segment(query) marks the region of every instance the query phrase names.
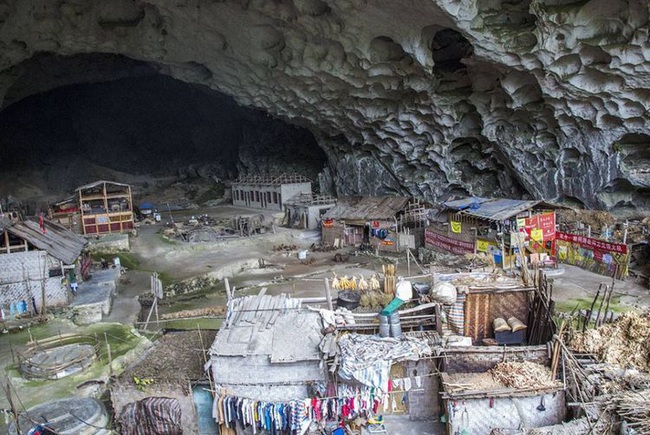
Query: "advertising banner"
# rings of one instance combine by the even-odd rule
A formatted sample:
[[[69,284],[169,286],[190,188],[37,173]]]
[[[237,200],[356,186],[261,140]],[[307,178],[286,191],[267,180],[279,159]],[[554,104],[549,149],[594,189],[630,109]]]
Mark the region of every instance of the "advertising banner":
[[[438,248],[448,252],[457,254],[474,253],[474,243],[455,239],[445,235],[439,234],[429,229],[425,230],[425,246],[428,248]]]
[[[628,247],[624,244],[609,242],[584,236],[559,232],[556,235],[557,251],[558,261],[578,266],[587,270],[607,276],[613,276],[617,279],[621,279],[628,275]]]

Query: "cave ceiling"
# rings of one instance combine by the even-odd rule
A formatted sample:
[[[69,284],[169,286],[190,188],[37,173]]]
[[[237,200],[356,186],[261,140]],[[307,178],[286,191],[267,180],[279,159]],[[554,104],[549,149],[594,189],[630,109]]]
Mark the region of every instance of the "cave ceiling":
[[[0,5],[0,98],[5,109],[27,98],[67,86],[162,75],[223,94],[242,107],[258,110],[284,122],[309,129],[325,156],[318,180],[322,190],[340,194],[408,194],[436,202],[456,195],[511,196],[561,201],[617,211],[650,210],[650,7],[647,0],[335,0],[1,0]]]

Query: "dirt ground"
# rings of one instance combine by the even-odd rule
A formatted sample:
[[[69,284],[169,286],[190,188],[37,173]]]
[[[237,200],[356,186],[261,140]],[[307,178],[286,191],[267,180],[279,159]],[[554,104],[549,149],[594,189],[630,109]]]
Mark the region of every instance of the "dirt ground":
[[[179,223],[194,215],[207,214],[213,218],[222,219],[244,214],[259,213],[259,210],[240,208],[227,205],[198,210],[168,213],[160,223],[139,225],[137,237],[132,238],[131,251],[140,260],[140,270],[164,272],[174,281],[205,275],[221,278],[227,275],[236,295],[255,293],[262,287],[267,287],[268,294],[286,293],[301,297],[325,296],[323,278],[363,275],[366,279],[375,273],[381,272],[381,265],[389,261],[397,262],[397,274],[403,276],[418,275],[422,273],[414,263],[408,271],[405,255],[380,257],[359,254],[349,247],[333,252],[316,252],[310,248],[320,241],[319,232],[284,228],[276,224],[272,231],[248,237],[228,239],[219,242],[193,243],[166,239],[161,234],[170,218]],[[570,265],[563,265],[559,274],[550,277],[553,281],[553,295],[560,309],[591,302],[601,284],[613,285],[611,278],[595,274]],[[644,308],[650,306],[650,290],[637,278],[629,278],[624,281],[614,281],[615,309],[620,311],[631,308]],[[132,304],[133,296],[148,291],[148,278],[130,270],[126,275],[127,281],[118,292],[122,295],[128,295]],[[204,305],[224,303],[226,289],[221,284],[216,293],[194,303],[179,304],[178,309],[198,308]],[[309,265],[299,261],[297,254],[298,250],[308,250]],[[336,252],[350,256],[346,263],[337,263],[333,259]],[[293,249],[278,251],[274,248],[290,245]],[[268,212],[265,218],[268,223],[274,218]],[[267,267],[259,268],[261,259]],[[121,303],[119,298],[115,302],[116,309]],[[118,314],[113,320],[121,320]]]

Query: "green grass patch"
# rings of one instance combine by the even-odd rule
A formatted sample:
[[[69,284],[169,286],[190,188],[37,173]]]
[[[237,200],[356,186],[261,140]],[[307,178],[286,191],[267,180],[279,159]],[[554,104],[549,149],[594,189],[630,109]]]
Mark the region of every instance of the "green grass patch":
[[[569,313],[573,311],[586,310],[590,309],[593,299],[593,298],[582,297],[578,298],[575,298],[564,301],[556,302],[555,310],[559,312]],[[609,305],[608,310],[618,313],[626,310],[625,307],[620,306],[620,298],[616,297],[612,297]],[[599,296],[599,298],[594,305],[593,310],[597,312],[602,300]],[[604,301],[601,312],[605,310],[606,301],[605,303]]]
[[[189,319],[175,320],[159,324],[164,328],[167,329],[192,330],[197,330],[197,325],[202,329],[218,329],[221,325],[222,319],[195,318],[197,319]]]
[[[95,336],[99,342],[99,357],[90,367],[76,374],[57,380],[27,380],[22,377],[15,364],[5,369],[9,376],[15,389],[18,393],[23,405],[28,408],[43,402],[72,396],[79,393],[77,387],[85,381],[104,378],[108,372],[108,355],[106,341],[110,344],[112,358],[114,359],[125,354],[135,348],[144,338],[132,334],[132,327],[116,323],[98,323],[85,327],[81,327],[74,331],[80,334]],[[49,338],[57,335],[56,327],[45,324],[31,329],[33,339]]]
[[[168,272],[158,272],[158,277],[163,285],[163,287],[166,287],[176,282],[177,281],[170,276]]]
[[[104,259],[111,262],[114,257],[119,257],[121,266],[131,270],[138,270],[140,266],[140,262],[137,257],[133,254],[129,252],[114,253],[100,252],[93,252],[92,255],[93,260],[98,261]]]
[[[177,241],[166,236],[162,234],[157,234],[158,238],[160,239],[162,243],[169,245],[175,246],[180,244],[181,243]]]
[[[94,335],[99,339],[102,359],[108,357],[107,353],[106,342],[110,345],[111,351],[111,356],[113,359],[125,354],[136,346],[139,342],[142,339],[132,333],[132,327],[116,323],[98,323],[87,327],[86,335]]]

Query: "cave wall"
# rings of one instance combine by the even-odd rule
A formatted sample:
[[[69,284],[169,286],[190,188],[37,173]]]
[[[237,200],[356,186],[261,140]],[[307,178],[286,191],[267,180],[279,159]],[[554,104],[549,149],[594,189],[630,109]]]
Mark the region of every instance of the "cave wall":
[[[86,80],[83,72],[48,78],[47,71],[36,74],[28,62],[37,52],[69,57],[82,53],[120,54],[148,64],[158,72],[187,82],[198,83],[232,96],[238,104],[254,107],[313,131],[327,155],[328,165],[319,178],[324,188],[341,193],[408,193],[431,200],[445,199],[453,194],[526,196],[551,200],[569,200],[591,207],[618,210],[650,210],[648,166],[629,163],[650,160],[647,137],[650,124],[650,46],[649,7],[647,0],[400,0],[334,0],[218,0],[1,0],[0,5],[0,90],[5,105],[64,83]],[[87,79],[102,80],[100,68]]]

